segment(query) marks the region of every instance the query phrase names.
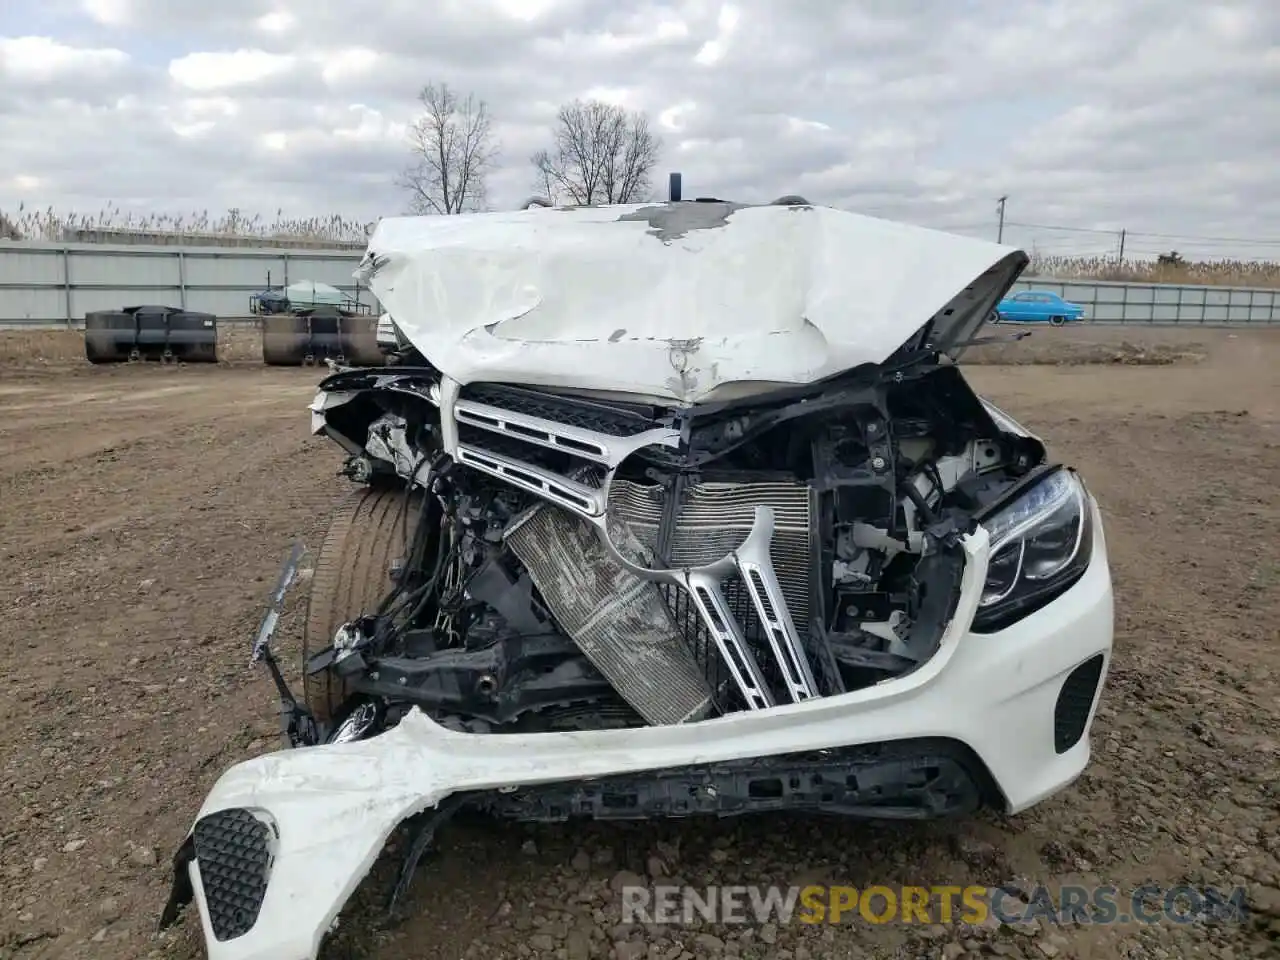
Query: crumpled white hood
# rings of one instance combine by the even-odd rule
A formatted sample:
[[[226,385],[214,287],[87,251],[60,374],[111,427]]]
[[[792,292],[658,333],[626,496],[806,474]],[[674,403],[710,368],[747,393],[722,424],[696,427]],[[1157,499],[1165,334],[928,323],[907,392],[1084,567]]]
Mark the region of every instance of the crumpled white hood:
[[[1016,248],[816,206],[752,206],[688,202],[383,219],[375,230],[358,276],[366,281],[405,336],[443,373],[462,383],[486,380],[638,394],[687,404],[708,399],[726,383],[803,384],[887,358],[935,315],[934,343],[940,347],[971,337],[1028,262]]]

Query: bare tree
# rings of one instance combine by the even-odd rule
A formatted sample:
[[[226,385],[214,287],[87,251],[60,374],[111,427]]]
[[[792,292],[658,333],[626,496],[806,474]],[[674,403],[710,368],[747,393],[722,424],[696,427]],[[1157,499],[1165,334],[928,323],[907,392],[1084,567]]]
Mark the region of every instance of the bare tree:
[[[428,84],[417,95],[424,112],[411,126],[409,135],[414,161],[402,176],[399,184],[409,192],[411,210],[418,214],[456,214],[483,209],[486,196],[486,179],[499,153],[493,138],[491,119],[486,102],[469,93],[463,99],[446,84]]]
[[[650,129],[647,116],[639,111],[628,111],[622,107],[598,101],[576,100],[561,107],[553,131],[553,147],[533,154],[531,161],[535,169],[535,187],[557,203],[562,197],[575,204],[638,202],[647,198],[652,187],[651,174],[658,160],[661,141]]]

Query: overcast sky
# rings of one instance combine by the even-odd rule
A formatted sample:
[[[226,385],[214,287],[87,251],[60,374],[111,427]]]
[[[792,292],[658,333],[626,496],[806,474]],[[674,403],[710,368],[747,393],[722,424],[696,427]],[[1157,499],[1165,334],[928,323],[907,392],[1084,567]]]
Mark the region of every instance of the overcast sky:
[[[1280,258],[1280,0],[755,0],[630,3],[578,0],[0,0],[0,210],[53,206],[60,211],[94,212],[109,202],[137,212],[240,209],[299,217],[333,213],[369,220],[405,209],[394,181],[408,159],[403,133],[422,83],[441,80],[487,99],[496,121],[503,165],[490,180],[491,204],[512,207],[532,191],[528,154],[545,143],[558,104],[578,96],[604,98],[650,112],[665,144],[655,184],[664,191],[667,170],[683,171],[686,194],[761,201],[790,193],[861,212],[995,238],[997,197],[1007,194],[1011,222],[1133,232],[1128,251]],[[1115,234],[1008,227],[1004,239],[1049,253],[1113,252]]]

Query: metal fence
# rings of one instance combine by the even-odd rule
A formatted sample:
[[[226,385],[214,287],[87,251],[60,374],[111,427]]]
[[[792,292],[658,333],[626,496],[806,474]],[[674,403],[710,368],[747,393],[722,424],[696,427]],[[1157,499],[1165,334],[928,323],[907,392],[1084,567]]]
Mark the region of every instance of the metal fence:
[[[15,326],[81,325],[87,312],[138,305],[170,306],[224,316],[243,316],[249,312],[250,296],[270,286],[279,287],[301,280],[326,283],[377,310],[377,301],[368,290],[359,290],[352,276],[363,251],[152,247],[124,245],[0,242],[0,325]]]
[[[250,295],[271,285],[284,286],[303,279],[329,284],[378,310],[373,294],[358,289],[352,277],[362,251],[337,250],[206,247],[156,247],[86,243],[0,242],[0,326],[82,325],[85,312],[145,304],[170,306],[228,316],[242,316],[248,312]],[[1023,278],[1016,288],[1053,291],[1085,308],[1091,323],[1206,325],[1280,323],[1280,291],[1266,289]]]

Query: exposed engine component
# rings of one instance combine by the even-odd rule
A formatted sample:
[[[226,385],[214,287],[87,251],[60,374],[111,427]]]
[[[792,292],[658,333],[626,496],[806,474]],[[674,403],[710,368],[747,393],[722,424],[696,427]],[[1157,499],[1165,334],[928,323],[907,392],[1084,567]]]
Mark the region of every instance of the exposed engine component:
[[[953,609],[963,568],[957,539],[973,526],[972,515],[1041,459],[1034,440],[1001,431],[952,367],[919,364],[906,376],[860,378],[738,402],[680,409],[493,384],[453,387],[428,367],[398,367],[395,372],[345,371],[321,387],[348,400],[325,408],[323,428],[355,453],[347,470],[355,479],[425,489],[430,496],[391,594],[311,663],[311,671],[334,670],[358,696],[418,705],[443,722],[513,730],[546,711],[625,704],[639,723],[671,724],[836,694],[908,672],[931,657]]]
[[[506,532],[507,541],[522,562],[563,629],[572,636],[590,661],[650,724],[676,723],[705,716],[711,704],[710,688],[690,649],[684,644],[658,586],[635,576],[615,562],[589,525],[552,505],[538,504]],[[636,559],[643,559],[639,543],[632,541]]]

